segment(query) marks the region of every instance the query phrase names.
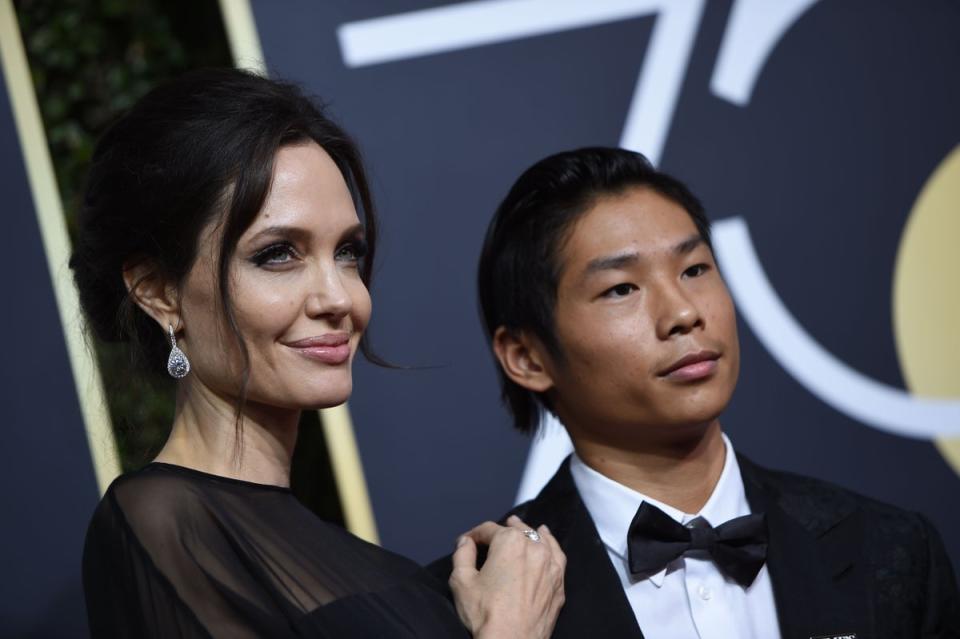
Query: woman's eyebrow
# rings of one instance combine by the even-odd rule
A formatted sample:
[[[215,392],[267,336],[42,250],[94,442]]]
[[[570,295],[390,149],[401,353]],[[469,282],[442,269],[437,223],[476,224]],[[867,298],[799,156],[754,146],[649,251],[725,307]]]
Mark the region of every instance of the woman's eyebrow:
[[[258,231],[246,241],[253,242],[265,237],[272,237],[304,242],[308,241],[313,234],[309,229],[300,226],[284,225],[273,225]],[[365,234],[365,226],[361,223],[357,223],[345,229],[340,235],[340,239],[363,237]]]
[[[341,233],[341,238],[359,238],[363,239],[365,235],[365,228],[362,223],[358,223],[346,229]]]
[[[250,241],[255,241],[261,238],[270,236],[296,240],[301,240],[309,238],[312,233],[308,230],[299,226],[279,225],[274,225],[260,230],[250,237]]]

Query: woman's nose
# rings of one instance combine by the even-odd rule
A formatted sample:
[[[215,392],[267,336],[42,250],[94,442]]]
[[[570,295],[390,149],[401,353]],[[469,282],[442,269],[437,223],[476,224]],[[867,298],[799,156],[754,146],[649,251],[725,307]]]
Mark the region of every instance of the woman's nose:
[[[352,299],[342,280],[339,270],[335,267],[329,267],[319,273],[312,284],[306,303],[306,312],[311,317],[319,318],[324,316],[338,319],[348,314],[352,307]]]

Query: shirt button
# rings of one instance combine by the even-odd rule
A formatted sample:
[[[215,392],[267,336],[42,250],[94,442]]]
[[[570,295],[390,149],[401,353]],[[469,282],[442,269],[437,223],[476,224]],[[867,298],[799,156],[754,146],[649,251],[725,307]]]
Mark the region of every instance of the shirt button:
[[[704,585],[700,585],[698,588],[698,593],[701,598],[706,601],[710,599],[712,595],[711,589]]]

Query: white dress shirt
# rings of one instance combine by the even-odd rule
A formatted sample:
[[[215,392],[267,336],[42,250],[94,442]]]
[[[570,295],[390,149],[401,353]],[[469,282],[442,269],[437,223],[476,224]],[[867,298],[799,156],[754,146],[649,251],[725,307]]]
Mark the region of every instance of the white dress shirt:
[[[700,516],[716,528],[732,518],[750,514],[740,470],[730,442],[724,434],[725,462],[721,475],[709,499],[699,513],[689,514],[641,494],[608,478],[589,467],[575,453],[569,463],[573,480],[606,548],[645,638],[652,639],[779,639],[780,635],[772,587],[767,567],[763,567],[750,587],[746,589],[723,575],[709,559],[685,555],[673,561],[662,571],[646,578],[634,579],[629,572],[627,544],[628,529],[641,503],[647,501],[683,525]]]

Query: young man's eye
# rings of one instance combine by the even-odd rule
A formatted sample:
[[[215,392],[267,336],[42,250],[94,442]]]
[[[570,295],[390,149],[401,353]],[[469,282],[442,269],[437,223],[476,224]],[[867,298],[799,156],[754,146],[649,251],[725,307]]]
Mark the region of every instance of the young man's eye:
[[[365,241],[358,239],[349,242],[341,246],[337,251],[335,256],[338,261],[343,261],[356,263],[362,260],[367,255],[367,245]]]
[[[624,297],[632,293],[637,288],[635,285],[627,283],[622,283],[608,289],[603,293],[603,297],[614,298]]]
[[[257,252],[251,260],[258,266],[283,264],[288,262],[295,258],[296,254],[292,246],[286,242],[281,242],[266,247]]]
[[[700,263],[692,266],[686,269],[682,274],[686,277],[697,277],[703,274],[709,270],[710,266],[704,263]]]

